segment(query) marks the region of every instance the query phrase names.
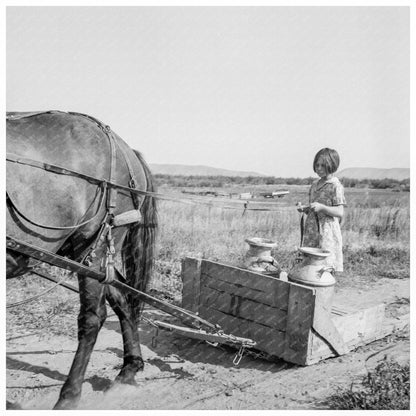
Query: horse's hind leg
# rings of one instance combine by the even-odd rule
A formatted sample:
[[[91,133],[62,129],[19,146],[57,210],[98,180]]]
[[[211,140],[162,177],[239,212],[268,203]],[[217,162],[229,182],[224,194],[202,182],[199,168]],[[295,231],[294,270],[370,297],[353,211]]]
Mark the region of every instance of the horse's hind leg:
[[[54,408],[55,409],[72,409],[76,407],[81,396],[82,385],[89,360],[95,344],[99,332],[106,318],[105,293],[105,286],[101,284],[97,281],[86,277],[79,277],[79,287],[81,308],[78,318],[78,347],[68,377],[61,390],[59,399]]]
[[[123,365],[121,370],[114,381],[125,384],[135,384],[135,376],[138,371],[143,369],[144,365],[141,352],[139,339],[138,324],[135,312],[127,300],[126,296],[121,293],[117,290],[113,288],[109,288],[107,295],[107,300],[119,319],[123,338],[124,352]]]

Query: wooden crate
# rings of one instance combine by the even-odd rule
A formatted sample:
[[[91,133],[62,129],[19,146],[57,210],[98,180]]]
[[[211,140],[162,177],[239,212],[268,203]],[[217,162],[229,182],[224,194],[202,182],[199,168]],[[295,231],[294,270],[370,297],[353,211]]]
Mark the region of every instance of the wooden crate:
[[[182,263],[183,296],[182,307],[197,313],[203,318],[220,325],[225,332],[238,336],[252,339],[257,342],[256,349],[278,358],[301,365],[310,365],[328,357],[345,354],[355,348],[386,336],[386,330],[383,326],[384,303],[369,308],[351,312],[342,311],[335,307],[329,312],[314,288],[290,282],[285,282],[275,278],[235,267],[210,261],[191,258],[185,258]]]

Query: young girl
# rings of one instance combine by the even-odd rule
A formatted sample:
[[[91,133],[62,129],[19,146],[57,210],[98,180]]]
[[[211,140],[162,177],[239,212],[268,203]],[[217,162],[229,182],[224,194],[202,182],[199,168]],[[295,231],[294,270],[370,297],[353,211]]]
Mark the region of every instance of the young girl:
[[[298,211],[307,214],[306,220],[304,222],[303,231],[302,246],[309,247],[317,247],[331,252],[331,255],[326,258],[326,265],[334,267],[335,272],[343,272],[342,239],[340,227],[340,222],[344,214],[344,205],[346,205],[343,187],[338,178],[333,176],[339,166],[339,155],[335,150],[327,148],[323,148],[316,155],[313,162],[313,170],[320,177],[312,183],[309,193],[309,205],[305,207],[298,207]]]

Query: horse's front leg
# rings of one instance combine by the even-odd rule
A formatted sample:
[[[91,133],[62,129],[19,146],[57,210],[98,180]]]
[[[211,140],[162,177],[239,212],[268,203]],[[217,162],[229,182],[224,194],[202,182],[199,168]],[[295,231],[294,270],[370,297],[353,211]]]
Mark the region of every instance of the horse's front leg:
[[[99,332],[106,318],[105,293],[105,286],[93,279],[80,276],[79,281],[80,303],[81,303],[80,312],[78,318],[78,346],[68,377],[61,390],[59,399],[54,408],[55,409],[75,409],[81,396],[82,385],[89,360],[92,352]]]
[[[119,319],[123,339],[124,351],[122,368],[115,380],[116,383],[131,384],[136,384],[135,380],[135,376],[138,371],[143,369],[144,365],[141,352],[138,328],[138,321],[136,317],[136,313],[127,299],[127,297],[116,289],[109,287],[107,294],[107,300]]]

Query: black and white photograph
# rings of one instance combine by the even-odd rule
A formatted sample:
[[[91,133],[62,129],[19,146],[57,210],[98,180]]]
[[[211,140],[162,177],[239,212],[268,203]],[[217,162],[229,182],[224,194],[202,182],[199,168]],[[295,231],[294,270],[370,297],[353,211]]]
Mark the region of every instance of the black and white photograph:
[[[411,68],[414,7],[408,2],[279,3],[161,2],[10,2],[3,7],[5,112],[4,135],[5,238],[4,259],[4,410],[43,412],[49,410],[92,411],[218,411],[411,410],[410,387],[411,244],[414,240],[410,211],[414,189],[411,185],[414,84]]]

